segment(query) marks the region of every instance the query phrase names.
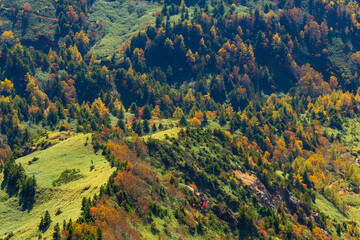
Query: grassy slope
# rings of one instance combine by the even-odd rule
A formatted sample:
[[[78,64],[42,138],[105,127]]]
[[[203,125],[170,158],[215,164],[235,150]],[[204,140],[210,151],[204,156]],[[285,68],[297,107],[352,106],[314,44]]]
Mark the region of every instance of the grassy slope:
[[[360,221],[360,195],[344,195],[343,200],[348,206],[347,215],[345,216],[331,203],[324,197],[318,193],[316,200],[316,205],[322,212],[338,221]],[[328,133],[330,135],[334,134],[334,136],[340,133],[341,140],[348,152],[351,152],[355,154],[360,150],[360,141],[359,137],[360,133],[360,120],[357,118],[346,118],[346,119],[343,125],[343,130],[339,131],[339,130],[328,128],[330,127],[324,128]]]
[[[316,195],[315,206],[322,212],[328,216],[339,221],[343,221],[347,220],[347,217],[342,214],[336,207],[323,196],[317,193]]]
[[[124,2],[116,1],[96,0],[90,10],[89,23],[105,22],[104,36],[91,48],[90,52],[94,53],[99,57],[105,57],[110,56],[135,34],[137,33],[140,28],[151,22],[154,26],[155,18],[152,13],[162,10],[162,6],[156,2],[140,1],[138,2],[125,0]],[[238,6],[234,11],[244,14],[248,13],[248,8],[244,6]],[[173,22],[181,17],[179,13],[178,15],[171,16],[170,20]],[[192,15],[194,11],[194,7],[189,7],[189,14]]]
[[[29,40],[31,41],[35,38],[33,37],[41,35],[45,36],[49,39],[54,40],[55,30],[55,24],[51,21],[55,16],[55,9],[53,0],[2,0],[0,7],[0,18],[3,22],[3,26],[0,30],[0,35],[4,31],[13,31],[15,38],[18,38],[22,40]],[[28,23],[25,32],[22,26],[15,25],[9,14],[11,6],[19,9],[23,9],[24,3],[29,3],[32,7],[32,12],[28,18]]]
[[[180,132],[181,128],[177,127],[173,128],[151,134],[144,136],[143,139],[146,140],[151,137],[152,138],[160,140],[164,140],[166,137],[166,135],[171,138],[175,137],[175,138],[177,137],[179,132]]]
[[[120,2],[122,1],[114,1],[96,0],[90,10],[89,23],[94,23],[98,21],[105,22],[105,26],[104,37],[95,44],[90,51],[95,53],[97,56],[102,57],[110,56],[118,49],[133,35],[138,32],[139,28],[140,28],[150,21],[155,21],[155,17],[151,14],[162,9],[160,5],[156,3],[143,2],[141,5],[133,3],[136,6],[131,7],[128,1]],[[143,14],[138,14],[141,10]]]
[[[45,150],[36,152],[17,160],[17,162],[22,164],[28,176],[35,175],[38,185],[35,207],[29,212],[22,211],[18,205],[18,199],[14,197],[9,199],[4,190],[0,190],[0,237],[12,231],[16,234],[13,239],[34,239],[39,234],[38,229],[38,225],[45,210],[49,210],[53,222],[43,237],[49,237],[53,232],[53,227],[57,222],[62,226],[63,219],[69,220],[71,217],[74,221],[79,217],[81,210],[81,202],[83,197],[91,197],[99,192],[99,187],[108,181],[112,171],[108,163],[100,153],[95,154],[90,143],[92,138],[90,134],[84,135],[83,134],[73,136]],[[57,187],[52,187],[52,182],[59,177],[62,171],[76,168],[85,176],[79,180]],[[34,163],[28,166],[28,161],[35,157],[40,158]],[[55,216],[55,212],[59,207],[62,211],[61,215]],[[94,162],[95,169],[90,172],[91,160]],[[89,137],[88,145],[84,146],[87,137]],[[3,176],[0,174],[0,182]]]
[[[327,128],[323,128],[328,132],[328,136],[334,134],[335,137],[338,134],[340,134],[342,143],[348,151],[355,152],[360,150],[360,137],[359,139],[360,133],[360,119],[356,118],[345,118],[345,121],[343,125],[343,129],[344,130],[340,131],[336,129]]]

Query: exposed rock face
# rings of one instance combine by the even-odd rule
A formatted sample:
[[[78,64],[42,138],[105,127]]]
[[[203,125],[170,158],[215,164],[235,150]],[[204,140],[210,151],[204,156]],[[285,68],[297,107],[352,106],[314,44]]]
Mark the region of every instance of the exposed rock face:
[[[266,188],[263,183],[259,180],[257,176],[253,174],[247,172],[243,172],[237,169],[234,173],[236,177],[240,180],[243,185],[250,187],[252,193],[256,195],[260,199],[261,203],[266,205],[270,207],[276,211],[276,206],[281,206],[286,209],[291,213],[297,212],[298,213],[304,211],[298,211],[304,209],[304,205],[294,196],[291,194],[287,188],[276,186],[275,190],[276,194],[272,195]],[[298,216],[301,218],[304,216]]]
[[[223,204],[221,203],[214,206],[214,210],[221,218],[230,223],[232,227],[236,227],[238,225],[238,221],[236,217],[236,213],[235,213],[232,211],[227,207]]]
[[[308,213],[307,213],[303,210],[307,211],[306,207],[294,196],[291,194],[287,188],[285,188],[277,186],[275,192],[276,190],[276,194],[275,201],[284,208],[286,208],[288,212],[292,214],[296,213],[301,221],[304,222]]]
[[[262,182],[258,179],[256,175],[248,173],[249,172],[242,172],[239,170],[235,170],[237,171],[234,171],[236,177],[240,180],[243,185],[250,187],[252,193],[256,195],[261,201],[261,203],[266,205],[274,209],[276,208],[276,205],[273,199],[275,199],[273,197],[268,191]]]
[[[318,213],[310,213],[303,203],[299,201],[296,197],[292,195],[290,191],[286,188],[278,186],[275,187],[275,193],[273,194],[270,193],[256,175],[247,172],[243,172],[239,170],[235,170],[234,173],[236,177],[240,180],[243,185],[247,186],[251,189],[252,193],[256,195],[260,199],[261,203],[266,205],[272,208],[276,213],[278,205],[283,208],[287,213],[292,214],[296,213],[299,218],[299,222],[304,222],[310,217],[313,222],[319,227],[321,228],[321,224],[320,217]],[[230,222],[237,225],[237,221],[231,221],[231,217],[235,217],[235,213],[232,213],[230,209],[221,206],[217,206],[217,210],[220,214],[222,216]],[[329,232],[322,230],[323,234],[328,237],[330,236]]]
[[[294,196],[291,194],[287,188],[277,187],[276,188],[276,195],[280,202],[284,203],[287,209],[289,209],[291,213],[295,212],[295,210],[299,208],[303,208],[303,204]]]

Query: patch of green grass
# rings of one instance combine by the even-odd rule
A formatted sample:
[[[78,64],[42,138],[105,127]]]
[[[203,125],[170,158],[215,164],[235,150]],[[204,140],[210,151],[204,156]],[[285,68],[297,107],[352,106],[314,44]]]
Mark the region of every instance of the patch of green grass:
[[[357,196],[346,195],[343,198],[343,202],[344,200],[345,204],[356,207],[359,206],[360,206],[360,198],[356,197]]]
[[[315,207],[316,207],[323,213],[329,217],[334,219],[339,222],[340,221],[346,221],[347,219],[347,217],[336,208],[333,203],[332,203],[326,199],[323,195],[316,193]]]
[[[123,2],[119,1],[96,0],[90,9],[89,20],[89,24],[96,24],[96,22],[105,22],[104,32],[104,36],[94,45],[90,51],[95,53],[99,57],[105,57],[110,56],[123,45],[125,41],[131,38],[142,27],[149,21],[155,21],[155,17],[151,14],[154,12],[159,11],[163,8],[158,3],[145,1],[138,2],[132,1],[130,4],[127,0]]]
[[[339,37],[337,38],[333,38],[331,44],[329,44],[328,51],[328,58],[333,65],[336,66],[340,67],[344,70],[347,75],[350,75],[356,71],[354,63],[352,61],[346,60],[349,56],[349,54],[346,54],[343,49],[344,44],[341,38]],[[347,42],[348,46],[352,49],[352,46],[351,42]],[[351,52],[353,51],[348,51]]]
[[[144,136],[143,139],[146,140],[151,137],[152,138],[160,140],[164,140],[166,137],[167,135],[170,138],[175,138],[177,137],[179,132],[180,132],[181,128],[177,127],[176,127],[174,128],[173,128],[151,134]]]
[[[360,133],[360,119],[354,118],[345,118],[345,120],[343,124],[343,128],[341,131],[336,129],[329,128],[329,127],[325,128],[329,136],[334,135],[335,138],[338,134],[341,136],[341,142],[346,148],[346,149],[350,150],[354,152],[360,151],[360,137],[359,139]]]
[[[359,222],[360,220],[360,208],[354,208],[350,210],[349,213],[349,218],[350,220]]]
[[[80,216],[82,199],[84,197],[92,197],[99,192],[100,186],[106,183],[113,171],[104,157],[100,154],[95,154],[90,143],[85,146],[86,139],[89,138],[88,142],[91,142],[91,134],[78,134],[59,142],[53,146],[41,151],[37,151],[24,157],[17,159],[16,162],[22,164],[28,177],[34,175],[37,181],[37,187],[35,199],[35,205],[31,211],[23,211],[19,205],[16,197],[9,198],[5,190],[0,190],[0,238],[5,236],[11,232],[15,234],[12,239],[36,239],[39,233],[38,228],[41,217],[47,209],[51,216],[52,222],[48,230],[41,236],[50,240],[53,232],[53,228],[58,222],[61,226],[64,219],[68,222],[70,218],[74,221]],[[78,169],[79,173],[84,176],[80,179],[66,183],[60,186],[52,187],[52,182],[59,178],[66,169]],[[48,138],[55,136],[59,133],[49,132]],[[38,160],[29,165],[28,162],[33,160],[35,156]],[[3,179],[3,175],[0,173],[0,183]],[[56,214],[59,209],[61,210],[61,214]],[[94,169],[90,171],[92,164]]]

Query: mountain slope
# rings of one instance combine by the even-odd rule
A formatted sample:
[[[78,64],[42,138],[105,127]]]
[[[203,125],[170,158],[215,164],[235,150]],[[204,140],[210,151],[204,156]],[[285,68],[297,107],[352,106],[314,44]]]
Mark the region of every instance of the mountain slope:
[[[16,196],[9,197],[4,190],[0,190],[0,210],[1,214],[0,227],[0,236],[7,235],[10,231],[16,235],[12,239],[34,239],[40,234],[44,237],[51,237],[53,228],[56,223],[62,224],[64,220],[68,221],[71,217],[74,221],[80,216],[82,200],[84,197],[88,198],[99,192],[100,186],[106,183],[112,172],[111,168],[105,158],[98,153],[95,155],[91,145],[91,134],[74,135],[44,150],[37,151],[15,161],[21,163],[25,171],[28,176],[35,176],[38,185],[36,195],[34,207],[29,211],[23,211],[19,205]],[[53,186],[52,182],[59,178],[62,172],[71,169],[80,170],[81,178],[77,180],[62,184],[59,186]],[[48,210],[53,221],[50,226],[49,230],[44,233],[39,231],[40,218],[44,215],[45,210]],[[28,162],[35,158],[39,158],[30,165]],[[63,212],[56,216],[55,213],[59,209]],[[59,133],[54,137],[62,137]],[[89,170],[92,165],[94,166],[93,170]],[[87,146],[83,145],[88,142]]]

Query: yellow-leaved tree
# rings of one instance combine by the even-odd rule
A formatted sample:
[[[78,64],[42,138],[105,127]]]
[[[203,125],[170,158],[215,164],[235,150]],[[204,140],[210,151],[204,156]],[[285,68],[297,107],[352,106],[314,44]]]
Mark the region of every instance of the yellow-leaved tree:
[[[192,126],[196,127],[200,127],[201,125],[201,121],[195,117],[194,117],[190,119],[190,122]]]
[[[108,109],[103,102],[100,97],[96,99],[95,99],[91,106],[91,111],[92,113],[96,113],[96,112],[100,114],[100,115],[104,115],[108,113],[109,111]]]
[[[0,82],[0,86],[1,92],[10,93],[14,90],[14,85],[11,81],[6,78],[5,79],[5,80]]]
[[[181,119],[184,114],[181,108],[177,107],[173,114],[173,118],[176,119]]]
[[[14,35],[12,31],[11,30],[9,31],[4,31],[1,37],[1,42],[4,43],[12,43],[14,39]]]
[[[33,103],[35,103],[39,106],[41,106],[45,108],[47,108],[50,102],[50,101],[47,95],[40,89],[39,84],[36,78],[30,75],[32,74],[28,73],[27,73],[25,77],[25,80],[27,83],[26,91],[28,95],[29,100]]]

